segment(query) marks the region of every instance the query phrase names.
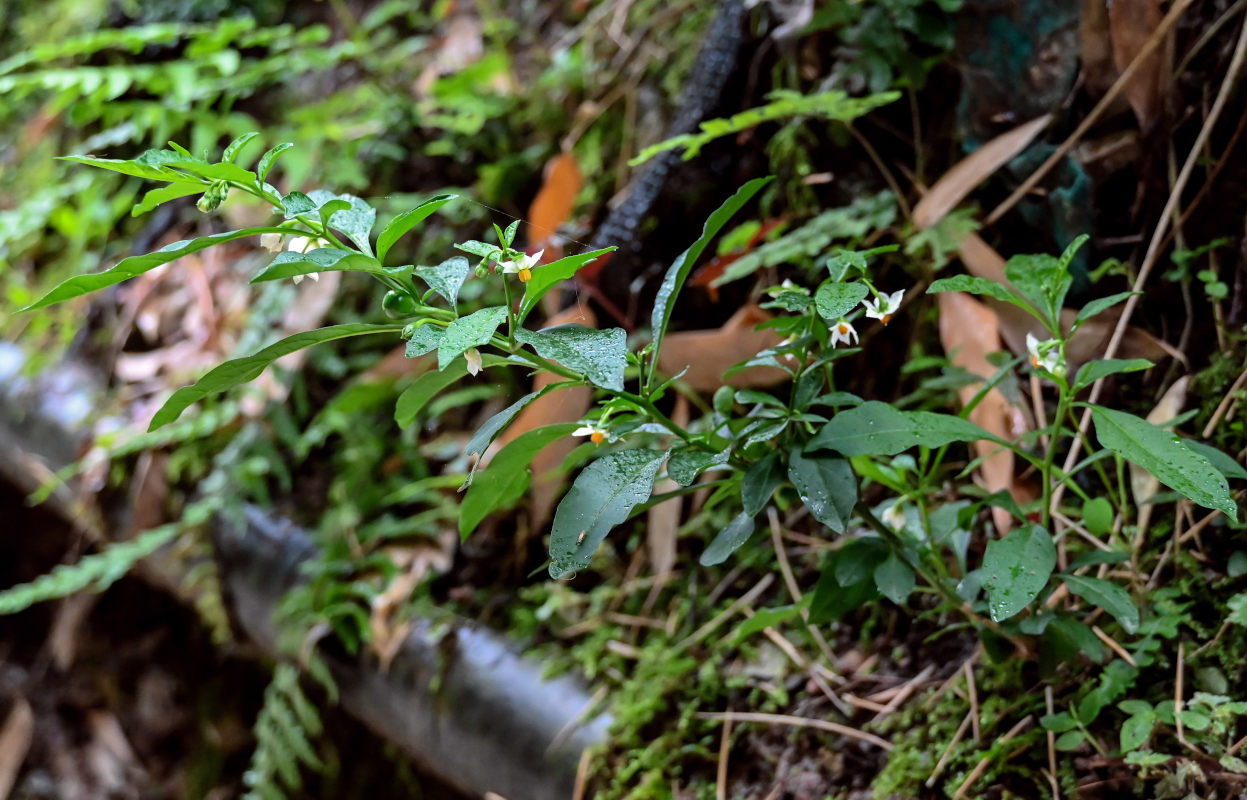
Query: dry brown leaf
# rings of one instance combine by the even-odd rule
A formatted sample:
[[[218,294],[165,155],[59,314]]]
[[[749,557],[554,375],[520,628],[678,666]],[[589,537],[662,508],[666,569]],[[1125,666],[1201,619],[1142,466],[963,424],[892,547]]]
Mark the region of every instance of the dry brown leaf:
[[[1114,64],[1119,74],[1128,67],[1164,19],[1159,0],[1113,0],[1108,6],[1109,29]],[[1166,85],[1165,52],[1167,48],[1163,45],[1149,56],[1124,87],[1124,92],[1143,131],[1149,130],[1161,112]]]
[[[82,592],[64,597],[57,605],[47,640],[47,648],[53,664],[58,671],[63,673],[69,670],[76,658],[78,644],[84,640],[82,628],[102,595],[94,593]],[[4,794],[0,792],[0,799]]]
[[[985,379],[995,374],[998,370],[987,358],[988,354],[1002,349],[997,316],[990,308],[965,293],[948,292],[938,295],[940,313],[939,326],[941,341],[953,364]],[[1009,450],[989,441],[975,442],[975,451],[981,458],[978,476],[982,485],[990,492],[1006,489],[1021,505],[1033,499],[1034,492],[1016,481],[1014,475],[1014,454]],[[1025,418],[1021,411],[1010,403],[999,389],[992,388],[969,414],[969,420],[1004,440],[1013,440],[1026,431]],[[1011,515],[1003,509],[993,508],[993,519],[1001,534],[1011,529],[1013,522]],[[958,393],[962,405],[967,404],[980,389],[978,383],[959,388]]]
[[[982,182],[993,175],[999,168],[1025,149],[1052,119],[1052,114],[1045,114],[994,138],[961,160],[943,175],[924,195],[913,211],[913,221],[918,228],[925,229],[939,222]]]
[[[1113,51],[1109,28],[1108,0],[1085,0],[1080,20],[1079,39],[1082,80],[1089,92],[1094,96],[1101,96],[1107,92],[1119,74],[1113,58]]]
[[[435,58],[420,73],[413,86],[414,94],[421,99],[429,97],[434,85],[440,77],[456,72],[478,61],[484,55],[483,24],[479,17],[469,14],[458,14],[449,21],[444,37],[440,40]]]
[[[744,306],[718,329],[676,332],[666,336],[658,360],[658,369],[666,375],[675,375],[688,368],[681,381],[699,391],[713,391],[724,385],[741,388],[773,385],[788,380],[790,376],[779,368],[762,366],[745,369],[723,379],[723,373],[733,366],[754,356],[760,351],[779,345],[781,338],[774,329],[755,329],[772,317],[753,303]]]
[[[29,702],[23,697],[17,695],[2,729],[0,727],[0,800],[5,800],[10,794],[32,742],[34,726],[34,716]]]
[[[402,571],[371,603],[369,622],[371,647],[377,656],[382,671],[387,670],[400,649],[411,627],[410,619],[394,623],[393,616],[424,578],[431,573],[441,574],[450,569],[458,539],[457,532],[446,528],[437,538],[412,545],[398,545],[385,549],[391,560]]]
[[[573,210],[576,198],[583,184],[583,178],[575,156],[570,152],[563,152],[551,159],[545,166],[543,184],[528,210],[528,221],[532,234],[530,238],[530,250],[543,250],[557,232],[568,220]]]
[[[676,560],[676,543],[682,508],[682,497],[674,497],[650,508],[647,513],[646,539],[651,565],[655,575],[661,577],[668,575],[673,570]],[[683,395],[678,395],[671,416],[672,421],[684,428],[689,424],[690,411],[688,402]],[[653,494],[657,495],[679,489],[680,485],[670,478],[664,478],[654,486]]]
[[[495,451],[525,432],[544,426],[577,421],[584,417],[591,407],[593,389],[585,386],[575,386],[539,397],[524,408],[504,433],[500,435],[493,449]],[[548,519],[557,499],[557,492],[563,478],[553,473],[580,442],[569,437],[551,443],[534,456],[530,468],[533,476],[529,493],[531,522],[534,527],[540,526]],[[547,326],[574,323],[596,328],[597,320],[592,311],[586,307],[573,306],[547,319]],[[540,372],[534,379],[532,390],[537,391],[564,379],[549,372]]]

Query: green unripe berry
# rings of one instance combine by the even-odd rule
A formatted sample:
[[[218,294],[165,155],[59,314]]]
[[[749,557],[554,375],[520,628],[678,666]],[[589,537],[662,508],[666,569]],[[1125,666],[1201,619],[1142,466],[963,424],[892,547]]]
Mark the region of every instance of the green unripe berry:
[[[413,316],[416,310],[416,301],[409,294],[391,290],[385,294],[382,304],[383,309],[390,318],[401,318]]]

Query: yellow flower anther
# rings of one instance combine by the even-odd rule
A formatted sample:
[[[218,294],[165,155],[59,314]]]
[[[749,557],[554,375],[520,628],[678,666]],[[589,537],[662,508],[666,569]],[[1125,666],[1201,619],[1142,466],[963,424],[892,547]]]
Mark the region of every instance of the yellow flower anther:
[[[600,444],[606,440],[606,434],[602,431],[596,430],[590,434],[590,440],[595,444]],[[525,279],[521,277],[521,281]]]
[[[532,273],[531,269],[523,268],[518,271],[518,277],[520,281],[525,283],[532,279]]]

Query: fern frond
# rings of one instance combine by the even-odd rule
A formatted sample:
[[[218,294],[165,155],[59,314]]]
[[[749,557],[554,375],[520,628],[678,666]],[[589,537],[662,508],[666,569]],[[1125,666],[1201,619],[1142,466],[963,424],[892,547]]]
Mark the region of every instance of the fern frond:
[[[243,800],[283,800],[286,790],[297,793],[302,787],[302,766],[317,771],[323,769],[323,763],[313,748],[310,738],[319,735],[323,728],[318,711],[301,690],[298,671],[292,664],[277,664],[264,696],[264,703],[255,722],[256,748],[249,768],[243,777],[248,790]]]
[[[177,525],[171,524],[152,529],[130,541],[114,544],[98,553],[85,556],[76,564],[59,566],[31,582],[15,586],[0,593],[0,615],[16,613],[40,602],[62,598],[83,590],[102,591],[127,573],[138,561],[154,552],[172,539],[181,528]]]

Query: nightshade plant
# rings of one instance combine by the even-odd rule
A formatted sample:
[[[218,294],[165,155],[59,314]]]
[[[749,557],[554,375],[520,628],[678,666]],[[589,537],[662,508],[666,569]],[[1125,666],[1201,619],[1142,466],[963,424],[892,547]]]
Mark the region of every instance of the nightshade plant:
[[[1061,256],[1018,256],[1007,262],[1008,286],[965,275],[936,281],[927,291],[968,291],[1018,306],[1036,318],[1049,335],[1029,340],[1029,367],[1057,391],[1050,425],[1012,442],[997,438],[965,417],[1023,358],[1004,364],[959,415],[905,410],[836,390],[835,362],[853,353],[862,317],[887,324],[900,310],[905,290],[882,291],[872,280],[871,258],[895,248],[830,253],[823,261],[828,273],[814,292],[788,283],[769,290],[771,322],[784,341],[739,365],[776,367],[789,375],[786,393],[719,388],[708,414],[684,427],[661,410],[682,376],[660,374],[657,364],[681,289],[707,246],[770,179],[747,182],[709,217],[700,236],[667,270],[654,303],[648,344],[630,351],[624,330],[565,325],[534,330],[526,325],[543,296],[609,249],[574,254],[548,264],[513,248],[518,223],[495,229],[498,243],[463,242],[457,254],[434,266],[385,265],[395,243],[453,197],[440,195],[400,215],[373,236],[376,212],[360,198],[324,192],[281,194],[266,178],[287,143],[267,151],[252,170],[237,163],[251,133],[233,142],[215,164],[174,145],[127,161],[75,156],[70,160],[164,183],[134,207],[135,215],[178,197],[200,194],[199,209],[210,213],[235,190],[270,202],[279,218],[274,223],[173,243],[153,253],[127,258],[105,272],[68,279],[29,308],[37,308],[102,289],[204,248],[245,237],[262,235],[278,255],[252,279],[258,282],[347,270],[369,273],[382,285],[389,322],[342,324],[296,334],[243,358],[228,361],[172,395],[150,422],[153,430],[174,420],[192,404],[257,377],[273,360],[308,345],[361,334],[403,337],[409,358],[436,353],[437,369],[420,376],[397,400],[396,420],[409,425],[437,393],[468,374],[513,367],[552,374],[558,380],[516,401],[482,425],[465,447],[478,460],[525,407],[544,394],[591,386],[598,400],[588,419],[528,430],[500,448],[488,465],[467,475],[459,529],[465,538],[485,516],[518,500],[530,482],[529,463],[539,450],[559,437],[588,436],[596,456],[577,476],[553,516],[548,573],[557,579],[585,568],[611,530],[654,503],[704,487],[714,489],[707,505],[728,521],[700,556],[702,565],[719,564],[748,541],[768,505],[790,511],[803,504],[812,518],[845,541],[828,557],[814,590],[789,611],[823,624],[881,596],[904,605],[915,591],[933,594],[945,610],[963,614],[998,642],[1038,635],[1062,658],[1104,655],[1098,640],[1077,610],[1049,601],[1058,586],[1109,615],[1130,635],[1141,627],[1136,595],[1091,569],[1138,557],[1114,522],[1131,518],[1121,461],[1137,463],[1178,494],[1237,519],[1226,476],[1247,477],[1227,456],[1133,415],[1079,399],[1097,380],[1151,366],[1142,360],[1095,360],[1068,374],[1065,345],[1078,326],[1129,297],[1127,292],[1087,304],[1068,331],[1059,325],[1077,241]],[[1033,508],[1020,508],[1005,491],[985,497],[966,478],[978,462],[953,462],[954,445],[987,440],[1012,451],[1039,472],[1043,495]],[[1067,531],[1056,529],[1051,504],[1058,485],[1081,499],[1081,509],[1064,508],[1105,545],[1074,556],[1057,575],[1058,546]],[[970,544],[978,512],[992,506],[1005,509],[1017,522],[1005,536],[990,538],[980,559]],[[461,313],[459,291],[470,278],[500,282],[505,303]],[[1089,454],[1067,474],[1057,466],[1056,453],[1071,436],[1081,437]],[[1089,407],[1098,448],[1078,426],[1075,412]],[[871,506],[859,489],[868,483],[883,488],[888,499]],[[651,496],[664,469],[677,491]],[[1091,469],[1100,488],[1089,492],[1080,476]]]

